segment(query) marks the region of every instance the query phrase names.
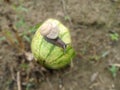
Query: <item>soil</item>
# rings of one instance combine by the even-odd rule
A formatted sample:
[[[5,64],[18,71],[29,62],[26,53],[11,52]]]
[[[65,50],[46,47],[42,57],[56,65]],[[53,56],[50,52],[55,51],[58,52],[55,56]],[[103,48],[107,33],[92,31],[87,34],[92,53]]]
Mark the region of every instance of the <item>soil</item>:
[[[120,37],[120,0],[0,0],[0,90],[120,90]],[[30,32],[31,28],[35,26],[36,24],[40,24],[44,22],[47,18],[54,18],[59,20],[66,26],[70,29],[74,49],[75,49],[77,54],[69,66],[60,70],[49,70],[40,65],[32,59],[30,47],[30,43],[31,39],[35,32]],[[111,65],[116,65],[117,64],[116,68],[118,69],[113,78],[113,73],[110,72]],[[118,40],[112,40],[109,34],[113,34],[116,33],[119,35]],[[12,27],[16,26],[16,28]],[[13,30],[16,29],[17,31]],[[21,51],[24,50],[25,52]],[[25,35],[22,34],[25,33]]]

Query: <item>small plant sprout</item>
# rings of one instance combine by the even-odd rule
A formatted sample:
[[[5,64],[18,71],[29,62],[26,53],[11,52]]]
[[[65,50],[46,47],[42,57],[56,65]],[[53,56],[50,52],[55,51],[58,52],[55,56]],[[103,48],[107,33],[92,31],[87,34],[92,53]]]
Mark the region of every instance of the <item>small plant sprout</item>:
[[[4,36],[0,38],[0,42],[5,41],[6,40],[5,36]]]
[[[113,64],[113,66],[112,64],[110,68],[108,68],[114,78],[116,77],[118,71],[118,67]]]
[[[65,17],[64,15],[64,19],[67,20],[65,21],[70,20],[70,16],[66,15]]]
[[[17,12],[21,12],[20,11],[24,12],[28,12],[28,9],[21,5],[17,6],[13,5],[13,9]]]
[[[111,32],[113,33],[110,33],[110,37],[112,41],[118,41],[119,39],[119,34],[115,32]]]
[[[19,21],[17,22],[15,26],[17,27],[15,28],[19,28],[27,26],[26,25],[24,18],[21,17]]]
[[[20,67],[26,70],[28,69],[29,65],[27,63],[23,63],[19,65],[21,66]]]
[[[100,57],[99,55],[92,55],[94,56],[90,56],[90,60],[97,61],[101,58]]]

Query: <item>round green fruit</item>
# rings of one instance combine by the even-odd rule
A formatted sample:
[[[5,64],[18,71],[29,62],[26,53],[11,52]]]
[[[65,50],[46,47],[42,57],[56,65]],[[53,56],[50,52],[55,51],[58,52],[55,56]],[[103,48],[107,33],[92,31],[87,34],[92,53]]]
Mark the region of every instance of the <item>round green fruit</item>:
[[[61,23],[57,20],[53,19],[49,19],[43,23],[38,29],[35,34],[32,40],[31,47],[32,52],[35,58],[35,60],[36,60],[41,64],[46,67],[50,69],[59,69],[64,67],[69,64],[70,64],[71,61],[75,55],[75,52],[73,48],[72,47],[71,42],[71,38],[69,30]],[[46,40],[45,39],[43,35],[41,35],[40,30],[42,26],[46,23],[48,22],[54,24],[58,25],[57,26],[57,29],[59,29],[59,33],[58,36],[66,45],[65,49],[61,47],[49,42]]]

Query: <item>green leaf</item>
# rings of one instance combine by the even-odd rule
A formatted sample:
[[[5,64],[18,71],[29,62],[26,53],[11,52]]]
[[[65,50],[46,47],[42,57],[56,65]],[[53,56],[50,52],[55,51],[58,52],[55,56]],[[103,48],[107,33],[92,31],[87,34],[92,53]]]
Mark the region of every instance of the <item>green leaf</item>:
[[[111,40],[116,41],[120,40],[119,39],[119,34],[117,33],[111,33],[110,36]]]
[[[67,20],[65,21],[70,20],[70,16],[65,16],[64,19]]]
[[[94,55],[90,57],[90,60],[93,60],[98,61],[100,58],[100,56],[96,55]]]
[[[18,12],[21,11],[27,12],[28,10],[28,9],[21,5],[18,6],[14,5],[11,7],[16,11]]]
[[[19,66],[22,68],[27,69],[29,67],[28,64],[24,63],[23,63]]]
[[[16,23],[16,27],[19,28],[26,25],[26,24],[23,18],[22,18]]]
[[[24,7],[21,5],[17,7],[18,12],[19,11],[22,11],[27,12],[28,10],[28,9]]]
[[[118,69],[115,65],[112,65],[109,69],[109,70],[114,78],[116,77]]]
[[[33,83],[28,83],[26,86],[26,90],[32,90],[30,89],[35,86],[34,85]]]
[[[41,25],[41,23],[37,24],[34,26],[30,28],[30,32],[35,32]]]
[[[1,43],[3,41],[7,39],[5,37],[1,37],[0,40]]]
[[[29,36],[25,35],[22,37],[28,42],[32,41],[31,40],[31,38]]]

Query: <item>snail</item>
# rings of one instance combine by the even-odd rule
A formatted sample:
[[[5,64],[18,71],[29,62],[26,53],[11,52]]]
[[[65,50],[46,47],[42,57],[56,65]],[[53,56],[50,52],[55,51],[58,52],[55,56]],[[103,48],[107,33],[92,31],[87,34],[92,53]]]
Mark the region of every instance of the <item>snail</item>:
[[[60,33],[58,26],[58,24],[54,22],[50,22],[48,21],[42,25],[40,29],[40,33],[44,38],[47,42],[51,43],[64,49],[65,52],[65,50],[67,45],[59,38],[59,31]]]

